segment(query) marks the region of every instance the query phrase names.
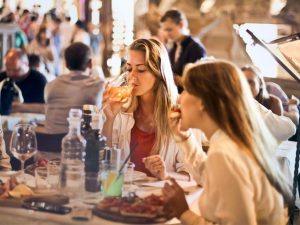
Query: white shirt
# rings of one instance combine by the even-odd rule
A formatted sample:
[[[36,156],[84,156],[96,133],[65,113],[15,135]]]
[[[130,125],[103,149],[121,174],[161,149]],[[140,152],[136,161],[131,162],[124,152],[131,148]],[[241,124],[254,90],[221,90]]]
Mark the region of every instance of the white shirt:
[[[255,102],[262,117],[270,131],[275,138],[278,142],[285,141],[296,133],[296,127],[294,123],[287,117],[283,116],[279,116],[273,113],[262,105],[255,101]]]
[[[90,46],[90,37],[88,33],[84,31],[80,30],[75,34],[73,41],[73,43],[77,42],[81,42],[88,46]]]
[[[189,210],[183,213],[180,219],[184,225],[220,224],[225,225],[282,225],[287,223],[282,197],[271,185],[266,176],[254,160],[244,153],[240,151],[238,146],[222,131],[218,130],[213,135],[210,140],[210,147],[207,155],[201,150],[201,146],[197,145],[193,135],[180,146],[184,149],[185,155],[185,161],[198,183],[202,184],[204,189],[199,201],[199,207],[202,217]]]
[[[130,151],[131,130],[135,122],[132,113],[126,113],[122,112],[117,115],[113,125],[112,141],[112,145],[115,145],[122,150],[121,157],[123,160],[129,155]],[[180,149],[178,144],[176,144],[174,140],[170,139],[169,143],[164,143],[160,150],[159,154],[164,161],[166,166],[166,170],[169,172],[176,172],[187,171],[185,166],[183,162],[183,153]]]

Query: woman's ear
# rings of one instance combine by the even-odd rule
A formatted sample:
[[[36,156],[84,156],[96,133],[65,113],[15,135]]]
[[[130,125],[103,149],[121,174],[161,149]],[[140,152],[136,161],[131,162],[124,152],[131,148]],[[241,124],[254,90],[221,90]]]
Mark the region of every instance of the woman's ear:
[[[205,108],[203,103],[202,99],[200,99],[198,98],[195,103],[197,107],[199,110],[200,111],[202,112]]]

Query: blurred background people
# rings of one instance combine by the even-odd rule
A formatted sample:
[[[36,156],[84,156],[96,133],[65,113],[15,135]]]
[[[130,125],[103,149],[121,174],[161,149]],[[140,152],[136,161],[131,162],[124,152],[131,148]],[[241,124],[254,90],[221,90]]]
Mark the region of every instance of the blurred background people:
[[[77,42],[81,42],[88,46],[90,46],[91,42],[90,37],[86,29],[84,22],[80,20],[78,20],[75,24],[74,28],[70,42],[72,43]]]
[[[104,82],[100,79],[99,75],[92,75],[90,70],[92,69],[91,49],[83,43],[78,42],[72,44],[65,50],[64,55],[67,68],[71,71],[67,74],[61,75],[47,84],[45,90],[46,112],[45,131],[46,133],[55,134],[67,133],[68,129],[68,124],[67,119],[70,108],[81,108],[85,104],[95,105],[101,109],[102,95],[104,87]]]
[[[40,55],[45,64],[47,72],[54,75],[55,73],[55,69],[54,62],[56,62],[56,51],[54,46],[53,41],[51,38],[51,34],[49,30],[45,27],[41,27],[38,32],[36,37],[29,45],[27,51],[29,54],[33,54]]]
[[[47,82],[46,78],[42,74],[35,70],[30,69],[27,54],[20,49],[10,49],[6,55],[4,61],[5,67],[5,71],[0,74],[0,81],[7,79],[12,81],[20,89],[24,102],[23,104],[15,102],[12,106],[12,111],[21,112],[37,112],[44,113],[44,108],[42,103],[44,103],[44,89]],[[1,96],[2,99],[6,97]]]
[[[243,71],[246,78],[248,82],[253,96],[257,101],[268,109],[269,109],[274,113],[278,115],[283,115],[283,109],[281,100],[277,97],[273,95],[268,93],[266,87],[264,80],[259,70],[253,66],[245,66],[240,69]]]
[[[202,44],[198,39],[197,41],[190,36],[187,31],[188,29],[188,25],[187,20],[184,14],[178,10],[175,9],[167,11],[160,19],[162,29],[166,34],[167,38],[174,43],[169,51],[169,56],[173,71],[174,75],[175,82],[178,87],[179,92],[183,91],[182,90],[182,85],[181,78],[184,68],[187,63],[192,63],[205,56],[206,56],[206,50]]]
[[[297,107],[298,103],[299,105],[299,100],[294,96],[293,95],[290,99],[287,95],[279,85],[273,82],[266,82],[266,88],[268,92],[269,93],[277,97],[281,100],[283,108],[283,115],[290,118],[297,126],[299,122],[299,111]]]

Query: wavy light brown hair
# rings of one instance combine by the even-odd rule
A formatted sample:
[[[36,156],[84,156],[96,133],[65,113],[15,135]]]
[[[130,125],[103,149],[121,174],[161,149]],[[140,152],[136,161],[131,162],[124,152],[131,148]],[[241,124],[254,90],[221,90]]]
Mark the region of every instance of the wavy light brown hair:
[[[276,142],[269,130],[266,126],[260,114],[257,109],[248,84],[241,70],[236,66],[229,62],[221,60],[213,60],[199,63],[187,67],[184,73],[184,87],[187,92],[201,99],[208,114],[217,125],[239,146],[242,151],[246,151],[256,162],[264,172],[270,182],[284,197],[286,202],[290,203],[292,199],[291,194],[291,188],[286,181],[280,169],[277,161],[275,155]]]
[[[145,58],[145,65],[148,71],[156,77],[156,81],[152,90],[155,98],[154,109],[154,120],[156,123],[156,140],[152,150],[152,154],[156,154],[160,151],[162,144],[167,142],[172,134],[168,122],[168,112],[173,104],[175,106],[178,93],[177,88],[174,82],[173,75],[167,51],[161,42],[155,39],[137,39],[129,46],[129,50],[140,51],[144,54]],[[134,97],[132,103],[126,111],[131,112],[135,111],[138,105],[139,97]]]

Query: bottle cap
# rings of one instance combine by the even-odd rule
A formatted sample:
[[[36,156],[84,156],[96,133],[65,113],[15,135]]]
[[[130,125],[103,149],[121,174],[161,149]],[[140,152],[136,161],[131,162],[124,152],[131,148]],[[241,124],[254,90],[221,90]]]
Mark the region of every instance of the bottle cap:
[[[94,105],[92,105],[84,104],[83,107],[83,111],[88,111],[93,112],[97,111],[94,109],[98,108]]]

